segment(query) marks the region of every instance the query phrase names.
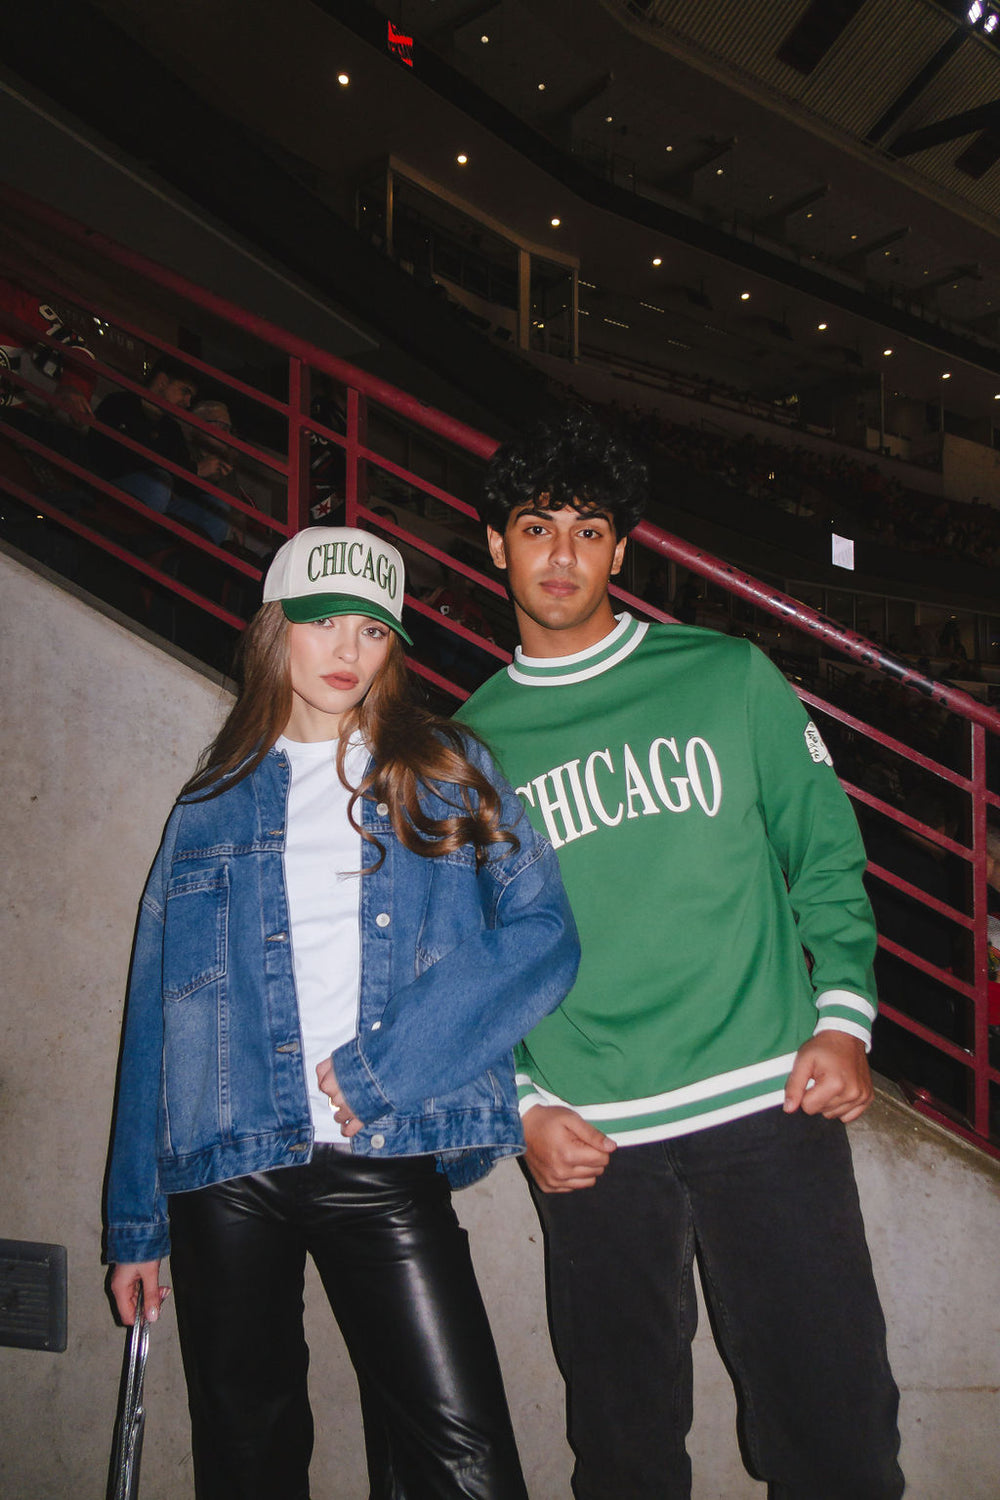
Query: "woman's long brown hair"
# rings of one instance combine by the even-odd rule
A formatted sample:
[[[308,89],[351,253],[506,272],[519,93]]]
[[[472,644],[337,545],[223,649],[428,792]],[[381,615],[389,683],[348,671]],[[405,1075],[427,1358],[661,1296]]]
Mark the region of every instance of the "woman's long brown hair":
[[[518,839],[500,824],[501,800],[488,778],[469,759],[465,749],[472,732],[434,713],[419,701],[399,637],[392,631],[386,658],[363,701],[342,717],[337,756],[338,776],[352,794],[348,811],[353,826],[380,849],[379,865],[385,853],[377,839],[363,830],[355,810],[360,797],[387,803],[394,832],[407,848],[421,855],[438,858],[471,843],[481,861],[490,845],[505,842],[516,848]],[[246,629],[240,648],[241,684],[237,700],[219,733],[200,758],[199,768],[182,789],[181,799],[209,800],[239,783],[254,771],[282,733],[290,717],[292,702],[286,620],[279,602],[263,605]],[[343,766],[349,742],[357,732],[362,736],[374,759],[371,771],[355,789],[347,780]],[[444,783],[458,790],[450,799],[454,812],[440,818],[427,817],[420,804],[420,790],[444,796]]]

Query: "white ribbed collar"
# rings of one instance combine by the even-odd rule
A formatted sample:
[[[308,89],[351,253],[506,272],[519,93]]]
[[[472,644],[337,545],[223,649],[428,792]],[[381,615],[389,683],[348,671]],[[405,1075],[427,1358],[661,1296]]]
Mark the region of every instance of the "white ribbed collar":
[[[520,647],[516,648],[514,660],[507,670],[511,680],[523,685],[538,686],[563,685],[582,682],[608,671],[629,655],[639,645],[648,628],[647,622],[638,621],[626,612],[616,616],[616,627],[599,642],[581,652],[561,657],[534,658],[524,655]]]

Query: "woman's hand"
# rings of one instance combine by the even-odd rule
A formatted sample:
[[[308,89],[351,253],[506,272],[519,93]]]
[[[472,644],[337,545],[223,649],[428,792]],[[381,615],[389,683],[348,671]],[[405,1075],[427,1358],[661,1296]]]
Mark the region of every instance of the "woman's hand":
[[[137,1292],[138,1286],[142,1286],[144,1315],[151,1324],[157,1321],[163,1303],[171,1289],[158,1283],[160,1260],[154,1260],[149,1262],[133,1264],[116,1264],[113,1268],[109,1284],[121,1322],[126,1326],[131,1326],[135,1323]]]
[[[355,1117],[351,1108],[340,1091],[331,1058],[327,1058],[317,1065],[316,1071],[319,1087],[329,1098],[335,1119],[340,1126],[342,1135],[349,1139],[358,1133],[363,1127],[363,1122]]]

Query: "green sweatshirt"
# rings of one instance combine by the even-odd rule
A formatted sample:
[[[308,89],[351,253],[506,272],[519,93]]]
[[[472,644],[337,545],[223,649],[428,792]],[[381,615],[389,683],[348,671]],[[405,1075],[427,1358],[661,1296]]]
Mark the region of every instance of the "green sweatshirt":
[[[522,798],[532,823],[553,842],[581,935],[583,960],[572,993],[523,1042],[517,1062],[523,1109],[534,1102],[567,1103],[621,1144],[668,1138],[779,1104],[795,1052],[816,1030],[839,1029],[868,1041],[875,1012],[873,919],[862,884],[865,857],[857,825],[822,739],[780,672],[750,643],[688,626],[649,626],[623,614],[612,634],[585,652],[555,660],[518,657],[471,698],[458,715],[484,737]]]

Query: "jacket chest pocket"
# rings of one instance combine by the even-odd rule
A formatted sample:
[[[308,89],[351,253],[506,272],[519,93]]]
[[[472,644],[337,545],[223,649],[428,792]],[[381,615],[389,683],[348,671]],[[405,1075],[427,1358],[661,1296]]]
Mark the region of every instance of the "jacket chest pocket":
[[[226,974],[229,909],[229,871],[225,868],[178,877],[167,889],[163,949],[163,993],[166,1000],[182,1000],[207,984],[218,981]]]

